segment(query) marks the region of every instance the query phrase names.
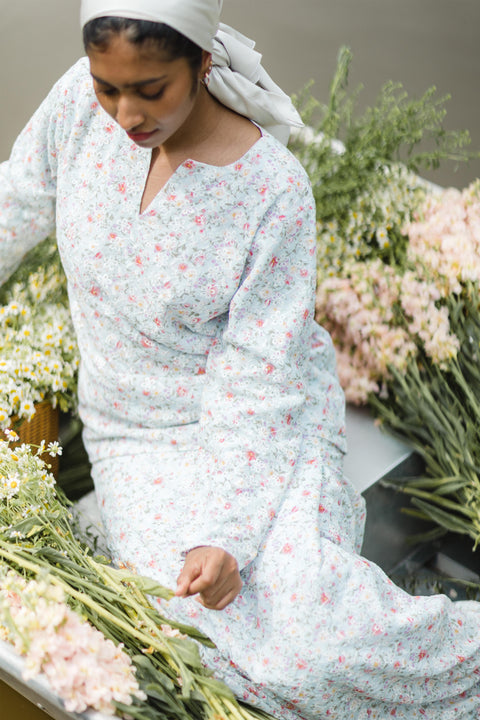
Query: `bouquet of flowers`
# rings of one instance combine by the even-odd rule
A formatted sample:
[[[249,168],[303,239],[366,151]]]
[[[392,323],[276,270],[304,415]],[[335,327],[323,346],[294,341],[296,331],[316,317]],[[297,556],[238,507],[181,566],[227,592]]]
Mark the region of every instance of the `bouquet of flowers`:
[[[417,178],[418,170],[436,167],[442,159],[468,159],[464,147],[468,141],[467,133],[446,133],[442,126],[444,100],[435,102],[433,88],[417,101],[410,101],[398,86],[385,85],[376,106],[355,119],[352,100],[345,91],[350,56],[348,50],[342,50],[328,105],[323,108],[322,120],[309,143],[297,142],[295,149],[311,176],[317,201],[319,259],[317,301],[317,319],[331,332],[336,349],[340,379],[350,402],[369,405],[385,428],[409,441],[425,461],[426,476],[396,484],[414,497],[412,513],[439,524],[435,535],[451,530],[471,536],[475,548],[480,540],[480,449],[478,423],[480,408],[480,372],[477,367],[480,344],[480,182],[476,182],[462,192],[452,189],[443,191]],[[428,140],[434,151],[418,153],[414,150],[420,141]],[[306,120],[316,104],[306,103]],[[342,148],[332,142],[334,138],[342,140]]]
[[[125,568],[114,568],[106,557],[94,555],[88,544],[79,539],[69,504],[57,488],[41,457],[45,450],[54,455],[59,452],[58,444],[12,447],[10,442],[18,440],[15,432],[7,430],[7,440],[0,440],[0,636],[26,657],[25,678],[43,672],[68,709],[77,712],[90,708],[141,720],[154,720],[159,717],[191,719],[253,720],[267,717],[264,713],[238,704],[230,690],[214,678],[201,661],[196,641],[213,647],[211,641],[193,628],[179,624],[163,615],[160,606],[150,602],[151,596],[166,602],[174,595],[171,591]]]
[[[65,279],[54,238],[48,238],[30,253],[16,272],[0,290],[0,428],[9,427],[11,417],[31,419],[37,403],[47,400],[64,411],[75,407],[76,401],[77,373],[79,361],[78,351],[70,314]]]
[[[419,177],[419,172],[434,169],[444,160],[460,162],[471,157],[465,148],[470,141],[468,132],[446,131],[442,125],[447,97],[435,98],[435,88],[430,88],[420,99],[410,99],[400,84],[389,82],[382,88],[375,105],[366,109],[363,114],[355,114],[355,105],[360,89],[350,94],[347,90],[349,69],[352,59],[351,51],[345,47],[340,50],[337,67],[332,81],[328,103],[324,106],[311,97],[309,86],[295,99],[308,130],[295,134],[290,146],[309,174],[316,202],[318,233],[319,282],[329,275],[341,275],[344,262],[377,258],[388,264],[403,264],[407,240],[402,226],[411,219],[431,186]]]
[[[53,691],[64,700],[66,711],[79,713],[91,708],[108,715],[114,715],[114,701],[127,705],[131,704],[133,696],[143,701],[146,697],[139,689],[130,657],[121,648],[108,639],[66,604],[64,593],[61,588],[51,583],[47,574],[38,580],[27,580],[16,572],[0,566],[0,637],[13,645],[17,653],[25,656],[25,669],[23,676],[26,681],[43,672]]]

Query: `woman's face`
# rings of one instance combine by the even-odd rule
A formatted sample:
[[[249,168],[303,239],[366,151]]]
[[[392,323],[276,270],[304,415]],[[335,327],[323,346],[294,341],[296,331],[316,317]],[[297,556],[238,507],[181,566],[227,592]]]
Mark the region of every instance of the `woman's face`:
[[[188,61],[184,58],[171,60],[158,51],[153,52],[151,46],[143,47],[132,44],[122,35],[117,35],[111,41],[107,49],[89,48],[88,54],[95,92],[99,102],[104,109],[127,133],[131,139],[143,148],[154,148],[163,144],[187,126],[186,122],[194,113],[199,90],[199,80],[204,74],[209,64],[210,56],[205,51],[199,77],[194,77]]]

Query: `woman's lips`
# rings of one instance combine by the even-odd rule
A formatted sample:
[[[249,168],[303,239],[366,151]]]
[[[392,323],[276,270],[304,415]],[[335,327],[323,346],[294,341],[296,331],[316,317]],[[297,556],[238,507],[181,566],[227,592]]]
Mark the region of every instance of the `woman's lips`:
[[[153,132],[143,133],[133,133],[127,132],[128,137],[133,140],[138,142],[147,140],[154,135],[156,131],[151,131]]]

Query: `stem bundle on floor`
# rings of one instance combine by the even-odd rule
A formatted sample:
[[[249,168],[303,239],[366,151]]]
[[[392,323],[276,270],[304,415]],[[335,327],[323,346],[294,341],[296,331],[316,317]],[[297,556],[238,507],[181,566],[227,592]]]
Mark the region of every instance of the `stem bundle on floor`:
[[[412,497],[413,513],[421,518],[435,522],[441,529],[469,535],[475,550],[480,542],[480,343],[480,297],[477,283],[466,283],[460,295],[450,295],[447,302],[450,320],[450,329],[460,341],[460,347],[456,358],[452,359],[446,368],[434,363],[425,353],[410,361],[404,373],[391,367],[392,377],[388,384],[388,395],[370,395],[370,404],[378,418],[392,431],[402,438],[409,441],[425,462],[426,476],[393,484]]]

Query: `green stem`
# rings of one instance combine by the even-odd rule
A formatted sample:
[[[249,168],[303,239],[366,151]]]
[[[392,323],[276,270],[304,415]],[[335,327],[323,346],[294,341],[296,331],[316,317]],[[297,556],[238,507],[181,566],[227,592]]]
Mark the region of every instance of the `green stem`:
[[[134,597],[128,597],[128,603],[140,620],[148,629],[154,638],[156,636],[161,644],[163,654],[172,657],[179,672],[182,679],[184,691],[190,696],[191,687],[194,683],[194,679],[191,673],[181,658],[169,642],[167,638],[163,639],[162,634],[159,634],[158,628],[145,611],[145,606],[136,601]],[[106,566],[99,566],[92,560],[89,561],[95,568],[98,573],[103,579],[108,581],[110,585],[114,587],[120,595],[124,595],[124,588],[123,584],[114,579],[114,573]],[[153,643],[150,644],[154,647]]]
[[[465,515],[470,519],[473,520],[477,517],[477,513],[471,509],[463,506],[442,496],[415,488],[407,485],[402,488],[402,492],[413,495],[413,496],[429,500],[434,503],[441,506]]]
[[[62,588],[66,594],[72,597],[91,609],[101,617],[124,631],[129,635],[134,637],[147,647],[153,647],[164,655],[165,651],[165,646],[151,637],[143,633],[122,620],[116,617],[92,599],[90,595],[74,589],[67,583],[52,574],[50,579],[52,583]],[[0,555],[11,562],[37,575],[43,571],[45,566],[28,561],[14,553],[5,549],[5,543],[0,540]]]

